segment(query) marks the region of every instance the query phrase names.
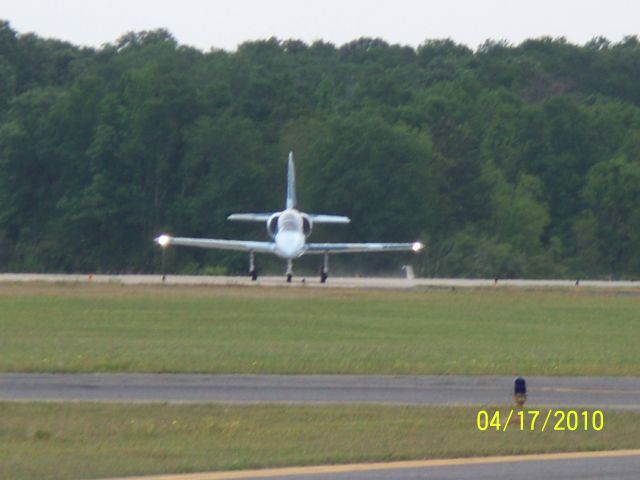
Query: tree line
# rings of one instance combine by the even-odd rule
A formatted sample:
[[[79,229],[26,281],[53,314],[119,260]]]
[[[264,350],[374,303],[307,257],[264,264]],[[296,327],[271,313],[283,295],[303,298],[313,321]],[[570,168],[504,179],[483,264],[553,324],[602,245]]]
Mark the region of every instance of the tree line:
[[[427,247],[423,255],[344,256],[331,265],[350,273],[395,272],[402,262],[412,261],[418,273],[425,276],[634,278],[640,273],[640,43],[635,36],[614,44],[599,37],[580,47],[562,39],[536,38],[516,45],[488,40],[475,51],[449,40],[427,40],[418,48],[389,44],[380,39],[362,38],[338,47],[330,43],[272,39],[244,43],[234,52],[213,49],[205,52],[179,44],[166,30],[130,33],[96,50],[14,31],[7,22],[0,22],[0,271],[147,272],[159,270],[159,250],[151,241],[160,231],[189,236],[260,239],[267,231],[224,221],[229,212],[277,210],[283,208],[287,151],[294,150],[298,177],[298,200],[302,210],[350,215],[349,227],[317,227],[315,241],[423,241]],[[169,254],[172,271],[238,273],[247,269],[245,255],[185,249]],[[280,269],[279,263],[264,259],[265,269]]]

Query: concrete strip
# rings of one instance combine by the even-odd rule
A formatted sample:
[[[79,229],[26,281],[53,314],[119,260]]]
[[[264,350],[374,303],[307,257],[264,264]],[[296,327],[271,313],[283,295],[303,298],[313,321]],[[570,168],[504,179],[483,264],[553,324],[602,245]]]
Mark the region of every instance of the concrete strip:
[[[317,288],[378,289],[392,289],[401,290],[405,289],[454,288],[491,288],[556,289],[594,289],[634,291],[640,293],[640,281],[615,281],[581,280],[577,286],[575,280],[554,280],[508,279],[500,280],[496,283],[494,279],[414,278],[416,279],[396,278],[331,277],[326,284],[321,284],[316,276],[307,278],[295,277],[291,284],[286,283],[283,277],[260,277],[255,283],[247,277],[175,275],[167,275],[164,281],[160,275],[106,275],[74,274],[32,274],[6,273],[0,275],[0,283],[4,282],[97,283],[132,285],[192,285],[237,286],[300,288],[310,287]]]

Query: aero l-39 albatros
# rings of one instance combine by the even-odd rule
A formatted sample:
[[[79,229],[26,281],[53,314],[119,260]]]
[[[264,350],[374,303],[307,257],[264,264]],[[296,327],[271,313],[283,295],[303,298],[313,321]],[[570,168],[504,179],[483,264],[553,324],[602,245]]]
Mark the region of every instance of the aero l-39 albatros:
[[[310,234],[314,224],[347,224],[351,220],[344,216],[302,213],[297,208],[294,164],[292,151],[289,154],[286,205],[285,210],[272,213],[251,213],[231,214],[227,220],[251,222],[266,222],[266,228],[272,240],[270,242],[216,239],[173,237],[166,234],[159,235],[154,241],[163,247],[174,245],[248,252],[250,257],[249,266],[249,274],[253,280],[257,280],[254,253],[267,253],[279,256],[287,261],[286,274],[287,282],[291,282],[293,273],[292,260],[306,254],[324,254],[324,261],[319,278],[323,284],[328,277],[328,254],[348,253],[403,251],[419,252],[424,246],[419,242],[407,243],[306,243],[306,239]]]

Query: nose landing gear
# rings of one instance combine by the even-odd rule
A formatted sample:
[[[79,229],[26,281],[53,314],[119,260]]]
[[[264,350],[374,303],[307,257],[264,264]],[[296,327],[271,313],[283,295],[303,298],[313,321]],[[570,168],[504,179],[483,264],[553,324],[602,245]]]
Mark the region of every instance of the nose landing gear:
[[[292,260],[290,259],[287,260],[287,264],[286,279],[287,283],[291,283],[293,274],[292,269]]]

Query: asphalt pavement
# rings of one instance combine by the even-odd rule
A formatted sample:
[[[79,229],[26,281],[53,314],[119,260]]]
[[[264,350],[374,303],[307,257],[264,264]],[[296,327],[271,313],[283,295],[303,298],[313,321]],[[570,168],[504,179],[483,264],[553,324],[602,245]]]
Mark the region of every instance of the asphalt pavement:
[[[273,403],[301,404],[310,403],[364,403],[420,405],[502,405],[512,403],[513,377],[499,376],[396,376],[374,375],[204,375],[194,374],[36,374],[0,373],[0,400],[33,400],[90,401]],[[640,377],[528,377],[528,406],[556,406],[565,409],[573,407],[640,411]]]
[[[484,464],[476,464],[384,470],[326,474],[283,476],[268,477],[272,479],[291,480],[414,480],[418,479],[433,480],[585,480],[589,479],[626,480],[637,480],[640,475],[640,455],[626,457],[559,460],[547,460],[516,462]]]
[[[611,451],[579,452],[445,459],[405,461],[397,462],[315,466],[186,474],[172,474],[143,477],[133,477],[110,480],[256,480],[265,478],[287,480],[369,480],[384,479],[413,480],[417,479],[438,480],[574,480],[593,479],[626,480],[637,479],[640,468],[640,449]]]

